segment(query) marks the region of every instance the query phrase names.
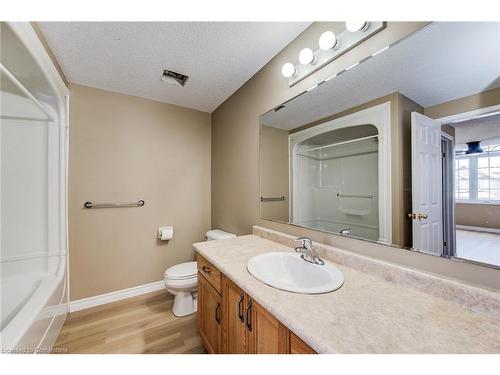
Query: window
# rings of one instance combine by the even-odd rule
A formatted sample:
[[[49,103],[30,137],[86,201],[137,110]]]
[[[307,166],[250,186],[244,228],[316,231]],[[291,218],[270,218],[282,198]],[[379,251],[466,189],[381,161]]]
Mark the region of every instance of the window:
[[[463,201],[493,203],[500,204],[500,145],[483,147],[485,152],[481,154],[456,156],[456,166],[456,199]]]

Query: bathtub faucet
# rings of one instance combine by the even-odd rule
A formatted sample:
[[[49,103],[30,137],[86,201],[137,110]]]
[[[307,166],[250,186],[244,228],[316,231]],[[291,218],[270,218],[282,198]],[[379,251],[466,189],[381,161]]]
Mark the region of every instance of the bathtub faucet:
[[[342,235],[350,236],[351,234],[351,228],[345,228],[347,229],[342,229],[340,232],[341,236]]]

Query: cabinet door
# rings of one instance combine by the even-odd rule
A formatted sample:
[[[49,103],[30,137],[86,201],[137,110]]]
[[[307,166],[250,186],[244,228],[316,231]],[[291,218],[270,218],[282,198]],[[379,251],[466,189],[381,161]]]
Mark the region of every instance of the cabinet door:
[[[315,354],[316,352],[308,345],[302,340],[290,331],[290,353],[293,354]]]
[[[273,316],[257,303],[248,297],[246,316],[246,320],[248,343],[247,353],[256,354],[279,354],[288,352],[286,344],[288,340],[287,333],[287,329]]]
[[[222,295],[224,312],[223,313],[223,353],[234,354],[242,354],[246,353],[246,337],[245,312],[245,304],[246,300],[245,293],[235,284],[227,278],[223,276],[222,281]]]
[[[222,314],[221,297],[218,292],[214,289],[202,275],[198,272],[198,327],[205,347],[209,353],[221,353],[221,324]]]

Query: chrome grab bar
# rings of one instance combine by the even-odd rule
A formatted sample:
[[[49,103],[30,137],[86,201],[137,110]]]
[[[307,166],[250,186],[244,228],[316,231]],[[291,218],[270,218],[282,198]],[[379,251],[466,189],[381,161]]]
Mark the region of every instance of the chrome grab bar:
[[[341,193],[337,193],[337,197],[341,197],[356,198],[373,198],[373,195],[371,194],[353,194]]]
[[[261,197],[260,200],[262,202],[268,202],[279,201],[283,201],[285,200],[285,196],[280,196],[282,197]]]
[[[107,203],[95,204],[90,201],[85,202],[83,206],[83,207],[88,209],[95,208],[112,208],[133,207],[141,207],[145,205],[145,201],[143,200],[139,200],[138,202],[126,203]]]

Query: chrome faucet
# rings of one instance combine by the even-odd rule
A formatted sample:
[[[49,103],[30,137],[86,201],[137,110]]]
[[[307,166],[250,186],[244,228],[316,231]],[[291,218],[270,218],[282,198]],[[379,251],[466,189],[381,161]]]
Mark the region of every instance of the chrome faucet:
[[[324,265],[325,263],[316,253],[313,248],[311,239],[307,237],[300,237],[295,240],[298,242],[300,242],[301,246],[295,248],[295,251],[302,253],[301,258],[306,261],[311,263],[320,265]]]
[[[348,228],[340,230],[340,234],[348,236],[352,235],[351,234],[351,228]]]

